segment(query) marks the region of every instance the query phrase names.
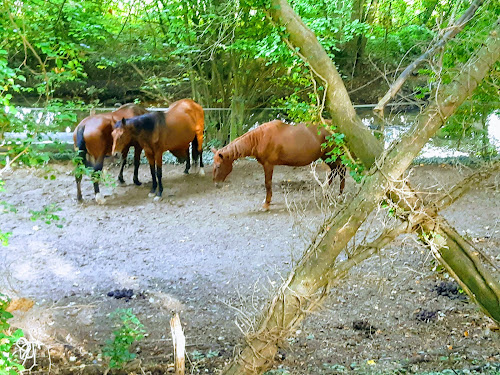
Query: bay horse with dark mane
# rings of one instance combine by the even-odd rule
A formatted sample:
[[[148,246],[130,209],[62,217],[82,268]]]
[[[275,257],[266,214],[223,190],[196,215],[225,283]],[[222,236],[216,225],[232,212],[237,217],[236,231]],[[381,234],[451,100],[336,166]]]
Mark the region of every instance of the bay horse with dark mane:
[[[204,124],[204,112],[202,107],[191,99],[182,99],[171,104],[166,112],[152,112],[126,120],[117,121],[112,132],[113,144],[112,150],[113,154],[121,152],[130,142],[138,142],[143,149],[149,162],[152,178],[152,188],[149,195],[153,197],[156,193],[156,199],[161,198],[163,189],[162,180],[162,154],[168,150],[179,159],[187,158],[187,163],[185,173],[189,170],[189,147],[192,142],[192,157],[196,167],[199,160],[199,173],[204,175],[202,155]]]
[[[82,120],[75,129],[73,137],[75,147],[78,151],[78,155],[86,167],[91,166],[97,172],[102,170],[105,156],[111,155],[113,141],[111,134],[115,123],[121,119],[134,117],[148,112],[143,107],[130,103],[121,106],[116,111],[89,116]],[[132,145],[134,148],[134,175],[133,180],[136,185],[141,184],[138,178],[138,171],[142,149],[138,142],[132,141],[124,146],[122,150],[122,163],[118,177],[119,181],[123,183],[123,171],[129,149]],[[96,180],[94,183],[95,199],[100,204],[104,203],[105,199],[100,194],[99,184]],[[77,195],[78,201],[82,200],[81,185],[82,175],[76,175]],[[87,155],[89,155],[91,160],[87,160]]]
[[[264,168],[265,178],[266,198],[263,205],[263,210],[268,210],[271,202],[272,192],[272,178],[274,165],[299,166],[304,166],[322,158],[326,163],[328,149],[323,149],[322,145],[330,133],[326,128],[302,123],[291,125],[278,120],[263,124],[241,136],[219,150],[211,149],[214,154],[213,173],[213,179],[215,183],[223,182],[232,170],[234,160],[252,155]],[[345,185],[346,168],[341,162],[339,158],[333,162],[327,162],[331,170],[328,179],[329,184],[337,174],[340,179],[340,193],[342,193]]]

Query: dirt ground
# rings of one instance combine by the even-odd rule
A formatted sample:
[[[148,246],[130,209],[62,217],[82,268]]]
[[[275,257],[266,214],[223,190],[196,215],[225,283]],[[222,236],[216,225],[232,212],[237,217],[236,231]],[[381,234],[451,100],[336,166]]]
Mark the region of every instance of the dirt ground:
[[[28,312],[16,311],[12,324],[23,329],[36,351],[37,364],[32,368],[39,373],[54,373],[102,373],[100,348],[112,335],[113,324],[109,314],[119,308],[131,308],[149,334],[137,345],[138,359],[129,368],[128,373],[160,373],[171,371],[172,351],[169,322],[173,312],[179,312],[186,336],[189,373],[218,373],[244,339],[242,335],[304,250],[324,216],[357,190],[351,178],[346,183],[347,194],[340,198],[335,193],[328,201],[308,168],[276,167],[273,183],[273,204],[269,212],[260,211],[264,193],[262,168],[254,161],[238,161],[225,186],[217,190],[211,182],[211,166],[205,166],[206,176],[184,175],[181,165],[164,165],[164,199],[157,203],[148,197],[150,182],[149,168],[141,164],[140,177],[144,184],[140,187],[133,186],[131,166],[125,170],[126,186],[105,187],[107,203],[101,206],[95,203],[90,181],[83,179],[84,203],[76,203],[76,190],[69,163],[51,164],[45,169],[18,169],[3,176],[6,191],[0,194],[6,212],[1,217],[1,230],[12,232],[8,247],[0,247],[0,290],[14,298],[27,297],[37,302]],[[308,319],[280,352],[273,373],[293,374],[380,373],[398,373],[448,369],[500,370],[500,334],[489,319],[468,299],[455,294],[439,295],[435,289],[438,284],[449,281],[426,250],[411,236],[399,239],[377,256],[356,267],[342,283],[333,289],[323,308]],[[499,265],[500,261],[500,178],[498,174],[480,187],[475,188],[443,213],[448,220]],[[435,166],[413,166],[410,179],[415,187],[436,193],[443,192],[472,171],[466,167]],[[32,221],[30,211],[41,211],[50,204],[61,210],[53,212],[61,219],[47,224],[42,220]],[[388,217],[382,213],[372,217],[361,233],[370,235]],[[109,297],[108,292],[122,288],[133,289],[133,299]],[[108,164],[108,171],[115,177],[118,169]]]

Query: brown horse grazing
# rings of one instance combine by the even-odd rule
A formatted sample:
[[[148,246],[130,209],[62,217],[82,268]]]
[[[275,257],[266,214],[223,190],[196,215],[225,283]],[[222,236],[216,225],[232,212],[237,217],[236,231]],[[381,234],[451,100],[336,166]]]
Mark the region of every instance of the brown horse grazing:
[[[120,119],[134,117],[148,112],[147,110],[137,105],[129,103],[121,106],[116,110],[112,112],[89,116],[82,120],[75,129],[73,137],[75,147],[78,151],[78,156],[81,157],[86,167],[91,165],[96,172],[102,170],[105,156],[111,155],[113,141],[111,135],[113,129],[113,125]],[[122,163],[118,177],[119,181],[123,183],[123,171],[127,155],[130,147],[133,146],[135,151],[134,160],[134,175],[133,180],[136,185],[140,185],[138,178],[138,170],[142,148],[137,142],[131,141],[122,150]],[[98,182],[94,182],[95,198],[97,202],[101,204],[106,200],[101,196]],[[81,189],[81,182],[82,176],[75,176],[77,187],[77,198],[80,202],[82,198]],[[87,153],[91,158],[87,161]]]
[[[275,165],[299,166],[305,166],[320,158],[326,161],[328,149],[322,149],[322,145],[325,141],[326,136],[330,134],[325,128],[312,125],[308,126],[302,123],[295,125],[290,125],[279,120],[275,120],[261,125],[236,139],[226,146],[219,150],[211,149],[214,153],[213,174],[214,183],[223,182],[232,169],[234,160],[252,155],[264,168],[265,176],[266,198],[263,205],[263,210],[269,210],[272,194],[272,181],[273,169]],[[340,178],[340,193],[344,190],[346,168],[342,164],[338,157],[335,162],[327,163],[331,170],[328,178],[329,184],[337,174]]]
[[[204,124],[204,112],[202,107],[191,99],[183,99],[171,104],[166,112],[153,112],[126,120],[122,120],[117,122],[112,133],[113,143],[112,154],[120,152],[132,141],[138,142],[143,149],[150,165],[152,180],[152,188],[149,195],[152,196],[156,195],[155,200],[160,199],[163,191],[162,178],[162,156],[165,151],[169,150],[175,157],[188,159],[185,174],[189,167],[189,146],[192,141],[192,156],[196,166],[199,159],[200,173],[204,175],[202,155]]]

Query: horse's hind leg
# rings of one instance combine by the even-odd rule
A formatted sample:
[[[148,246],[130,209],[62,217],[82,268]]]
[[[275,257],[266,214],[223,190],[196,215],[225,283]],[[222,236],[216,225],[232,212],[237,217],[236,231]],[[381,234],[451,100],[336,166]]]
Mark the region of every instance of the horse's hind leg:
[[[119,172],[118,179],[121,184],[124,184],[125,182],[123,177],[123,173],[124,167],[126,163],[127,156],[130,148],[130,146],[126,146],[122,151],[122,160],[121,167]]]
[[[83,175],[78,171],[77,170],[75,174],[75,178],[77,189],[77,200],[80,201],[82,200],[81,186],[81,182]],[[77,163],[79,164],[75,167],[77,168],[82,164],[84,164],[86,168],[87,167],[87,163],[84,155],[83,161]]]
[[[161,199],[162,194],[163,190],[162,179],[162,153],[158,152],[155,156],[156,169],[156,173],[158,184],[158,189],[156,194],[155,201]],[[188,153],[188,158],[189,156],[189,151]]]
[[[83,175],[83,170],[82,172],[78,171],[79,168],[82,164],[85,168],[89,165],[88,164],[86,157],[86,151],[84,150],[79,150],[78,154],[78,158],[80,158],[75,167],[76,171],[75,172],[75,178],[77,189],[77,200],[80,201],[82,200],[81,186],[81,182]]]
[[[145,150],[145,154],[148,160],[150,168],[150,170],[152,178],[152,187],[148,196],[151,197],[155,196],[157,185],[156,173],[155,168],[155,161],[153,153]]]
[[[342,164],[339,168],[337,174],[339,175],[340,181],[340,194],[342,194],[345,186],[346,170],[346,166]]]
[[[81,185],[82,175],[75,175],[76,184],[77,188],[77,200],[80,201],[82,200]]]
[[[205,173],[203,167],[204,167],[202,153],[203,155],[203,150],[202,150],[200,151],[199,152],[199,158],[200,172],[198,172],[202,175],[206,174]]]
[[[192,149],[192,155],[193,161],[195,164],[197,170],[200,175],[204,175],[205,174],[204,171],[203,167],[204,167],[202,156],[202,151],[198,151],[193,142]]]
[[[205,173],[203,167],[204,167],[202,155],[203,153],[203,142],[204,138],[203,131],[202,131],[197,134],[195,138],[196,140],[196,145],[197,155],[199,158],[199,166],[200,168],[198,173],[203,176]],[[194,143],[193,145],[193,150],[194,148]]]
[[[333,180],[337,175],[339,176],[340,184],[340,193],[341,195],[343,191],[345,186],[346,166],[342,164],[340,158],[337,158],[337,160],[328,164],[331,170],[328,177],[328,183],[331,184]]]
[[[103,167],[104,156],[102,156],[97,159],[94,165],[94,175],[93,177],[94,183],[95,199],[98,204],[104,204],[106,201],[102,195],[101,196],[99,185],[99,179],[100,179]]]
[[[134,172],[133,181],[135,185],[139,186],[142,184],[139,180],[138,176],[138,172],[140,164],[140,158],[142,151],[142,147],[140,147],[137,143],[134,147]]]
[[[189,174],[189,171],[191,167],[191,163],[189,151],[189,147],[186,152],[186,165],[185,167],[184,174]],[[194,161],[195,161],[194,157],[193,160]]]
[[[198,172],[199,163],[198,160],[199,154],[198,149],[198,145],[197,138],[196,135],[191,143],[191,148],[192,160],[195,168],[194,169],[195,172]]]

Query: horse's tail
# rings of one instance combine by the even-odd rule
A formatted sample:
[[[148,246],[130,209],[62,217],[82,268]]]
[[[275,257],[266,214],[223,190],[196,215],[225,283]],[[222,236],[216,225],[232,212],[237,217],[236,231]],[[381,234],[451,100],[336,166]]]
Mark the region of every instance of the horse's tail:
[[[197,163],[199,154],[198,147],[198,142],[197,135],[195,135],[195,136],[191,143],[191,151],[193,162]]]
[[[198,153],[198,138],[195,134],[195,136],[192,142],[192,147],[193,153],[195,149]]]
[[[199,147],[199,143],[198,139],[199,135],[195,135],[195,136],[192,142],[192,150],[191,148],[192,154],[192,159],[195,164],[195,165],[199,165],[200,168],[199,173],[203,175],[204,174],[203,169],[204,165],[203,160],[203,151],[201,147]],[[198,149],[200,148],[201,150]]]
[[[81,157],[83,162],[84,162],[86,157],[87,151],[86,145],[84,137],[84,132],[85,128],[84,126],[80,126],[77,130],[76,137],[76,146],[78,149],[78,156]]]
[[[200,105],[200,110],[197,117],[196,122],[196,126],[197,132],[196,137],[197,135],[197,143],[196,141],[198,151],[201,153],[203,148],[204,134],[205,119],[204,112],[203,108]]]

